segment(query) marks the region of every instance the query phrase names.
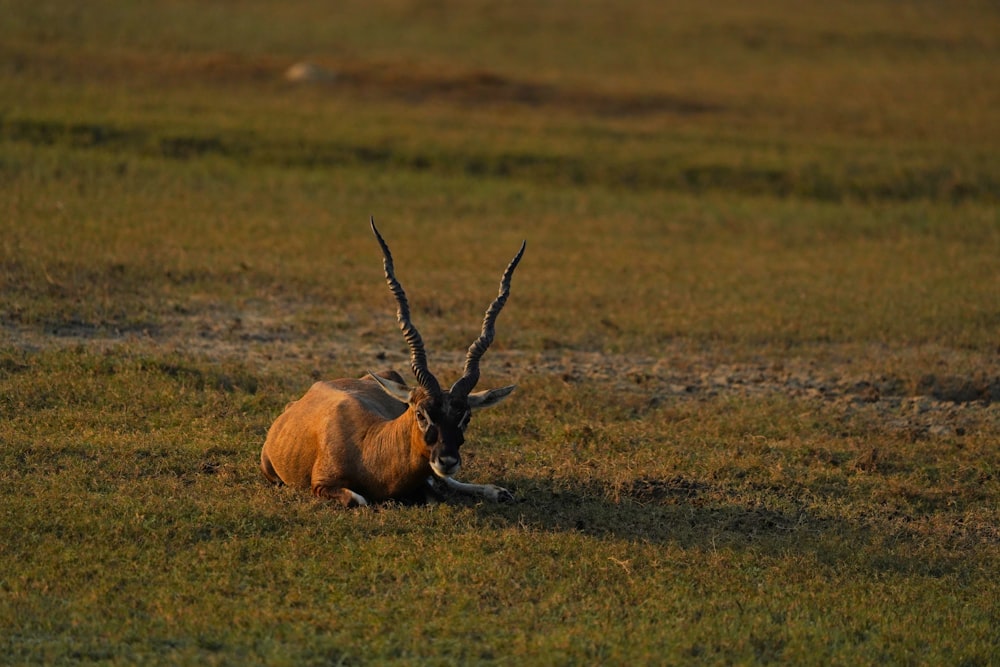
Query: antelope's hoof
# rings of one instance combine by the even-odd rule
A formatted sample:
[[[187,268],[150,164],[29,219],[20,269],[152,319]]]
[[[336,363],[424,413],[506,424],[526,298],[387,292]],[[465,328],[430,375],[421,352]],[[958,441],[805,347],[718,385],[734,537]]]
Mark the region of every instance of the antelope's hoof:
[[[493,500],[498,503],[513,503],[515,499],[514,495],[509,491],[501,487],[492,486],[491,491],[491,495]]]

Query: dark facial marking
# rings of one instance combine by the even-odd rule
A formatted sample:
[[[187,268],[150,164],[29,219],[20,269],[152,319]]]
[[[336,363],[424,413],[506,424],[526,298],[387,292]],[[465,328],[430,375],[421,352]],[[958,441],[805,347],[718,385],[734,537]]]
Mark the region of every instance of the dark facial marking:
[[[471,419],[471,411],[466,400],[459,399],[453,402],[447,397],[442,401],[427,401],[414,406],[418,426],[422,432],[424,443],[431,448],[442,446],[456,451],[464,443],[464,432]]]

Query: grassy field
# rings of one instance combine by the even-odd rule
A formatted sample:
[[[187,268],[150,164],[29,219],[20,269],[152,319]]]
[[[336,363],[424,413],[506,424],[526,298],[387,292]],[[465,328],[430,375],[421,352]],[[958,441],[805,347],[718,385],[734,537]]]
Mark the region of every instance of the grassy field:
[[[81,3],[0,1],[0,525],[0,663],[201,664],[997,664],[1000,660],[1000,114],[1000,13],[994,3],[898,2],[425,2]],[[517,244],[529,242],[479,386],[520,385],[511,400],[473,420],[461,478],[507,486],[518,500],[503,506],[450,497],[444,504],[340,510],[263,481],[256,462],[269,424],[314,382],[407,363],[369,221],[372,214],[392,247],[435,373],[450,384]],[[306,59],[331,75],[319,83],[291,84],[283,72]]]

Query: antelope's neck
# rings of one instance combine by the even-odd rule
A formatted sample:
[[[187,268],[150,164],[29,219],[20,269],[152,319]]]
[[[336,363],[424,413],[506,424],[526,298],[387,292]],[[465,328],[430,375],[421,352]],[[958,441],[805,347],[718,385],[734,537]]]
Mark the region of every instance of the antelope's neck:
[[[421,434],[415,423],[415,418],[412,410],[407,409],[404,413],[395,419],[384,422],[379,426],[378,431],[373,439],[373,455],[385,464],[391,466],[406,461],[413,474],[430,475],[429,461]]]

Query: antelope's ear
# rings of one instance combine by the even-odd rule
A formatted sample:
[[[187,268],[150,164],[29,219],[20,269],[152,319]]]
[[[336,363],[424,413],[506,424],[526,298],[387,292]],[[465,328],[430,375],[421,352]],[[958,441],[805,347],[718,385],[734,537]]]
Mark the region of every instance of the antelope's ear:
[[[380,376],[368,370],[368,373],[380,386],[386,393],[404,403],[408,403],[410,396],[410,388],[406,385]]]
[[[517,385],[512,385],[496,389],[471,393],[468,397],[468,401],[470,409],[475,410],[494,406],[499,403],[512,393],[515,389]]]

